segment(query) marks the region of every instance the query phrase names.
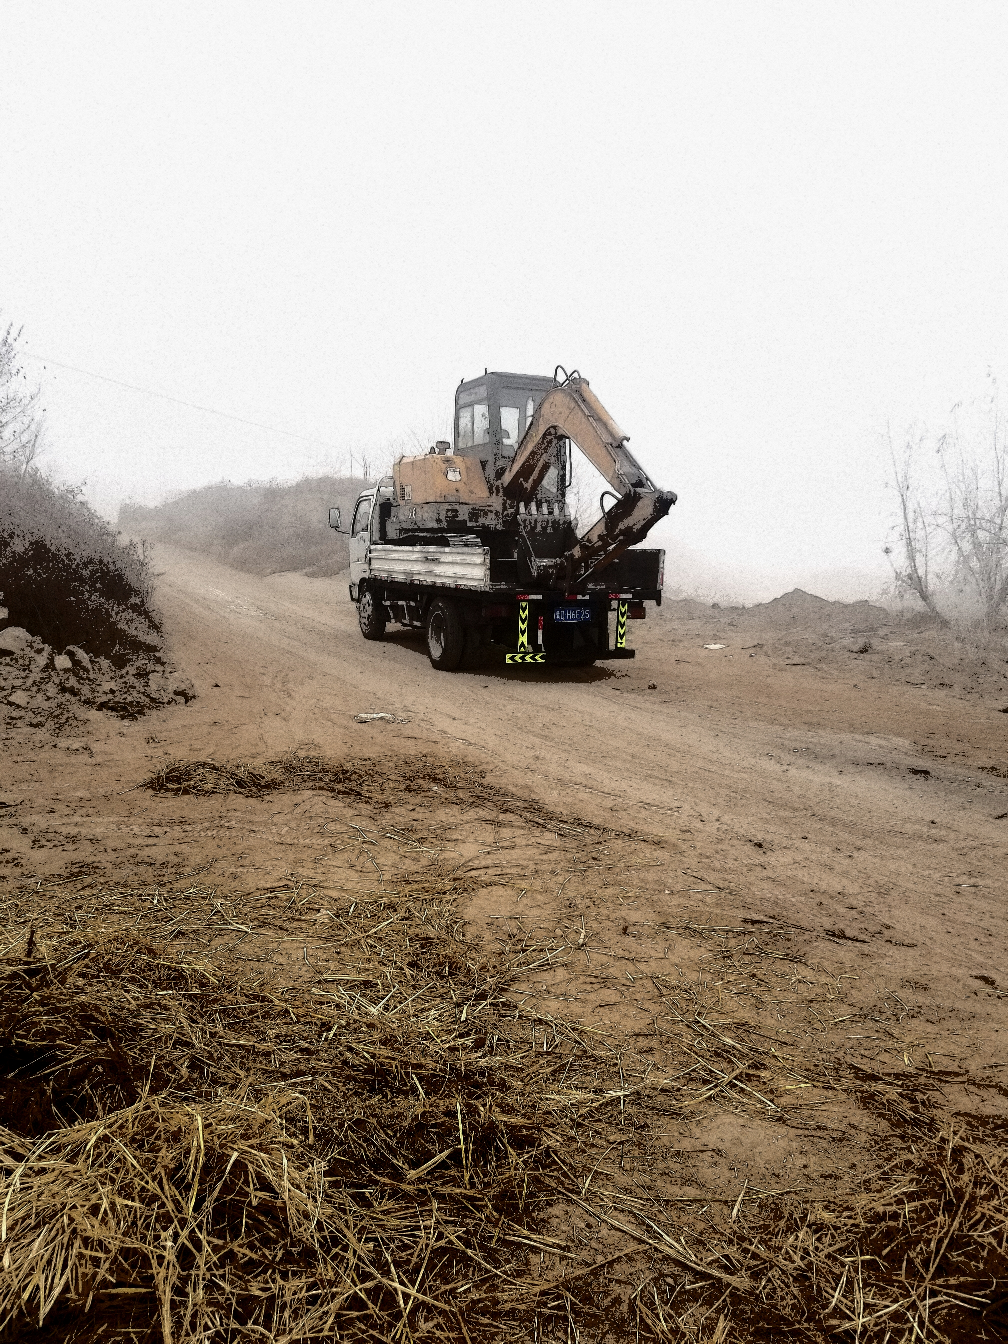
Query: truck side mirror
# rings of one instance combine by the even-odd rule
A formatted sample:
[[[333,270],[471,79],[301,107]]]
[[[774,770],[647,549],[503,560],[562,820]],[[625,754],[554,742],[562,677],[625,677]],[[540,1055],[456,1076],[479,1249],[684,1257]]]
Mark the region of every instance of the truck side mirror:
[[[341,512],[339,507],[334,507],[329,509],[329,527],[337,531],[341,531]]]

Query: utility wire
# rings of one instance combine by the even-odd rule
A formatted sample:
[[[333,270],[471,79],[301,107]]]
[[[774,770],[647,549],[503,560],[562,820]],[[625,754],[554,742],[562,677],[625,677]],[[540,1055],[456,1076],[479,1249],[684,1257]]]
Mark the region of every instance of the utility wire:
[[[189,402],[160,391],[143,387],[91,371],[66,363],[25,352],[24,357],[42,365],[50,364],[58,368],[74,372],[90,378],[145,395],[251,427],[260,429],[306,443],[319,444],[320,440],[258,422],[210,407]]]

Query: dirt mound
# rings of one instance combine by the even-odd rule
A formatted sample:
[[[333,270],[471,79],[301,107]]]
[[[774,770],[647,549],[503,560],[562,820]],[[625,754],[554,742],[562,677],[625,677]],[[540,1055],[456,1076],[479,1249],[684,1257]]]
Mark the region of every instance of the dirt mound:
[[[45,728],[58,734],[74,730],[89,710],[100,710],[124,719],[136,719],[156,708],[175,703],[187,703],[196,696],[190,680],[179,675],[160,653],[153,652],[145,655],[117,655],[115,660],[90,655],[77,646],[70,646],[60,655],[38,637],[14,626],[0,632],[0,725],[12,726],[24,722],[29,728]]]
[[[883,607],[866,600],[847,602],[826,599],[797,588],[769,601],[748,606],[724,606],[718,603],[709,604],[689,597],[665,602],[660,610],[663,617],[683,621],[701,622],[707,625],[744,626],[748,628],[788,634],[800,631],[812,633],[873,631],[893,622],[895,617]]]
[[[768,602],[740,609],[735,614],[748,624],[768,629],[793,629],[803,627],[822,629],[874,630],[891,620],[890,614],[883,608],[866,600],[854,602],[831,601],[797,588]]]
[[[85,644],[91,651],[112,657],[118,650],[135,653],[152,651],[160,646],[160,620],[154,609],[150,570],[143,549],[124,541],[72,488],[59,486],[35,470],[22,474],[0,459],[0,598],[11,623],[24,627],[52,645]]]

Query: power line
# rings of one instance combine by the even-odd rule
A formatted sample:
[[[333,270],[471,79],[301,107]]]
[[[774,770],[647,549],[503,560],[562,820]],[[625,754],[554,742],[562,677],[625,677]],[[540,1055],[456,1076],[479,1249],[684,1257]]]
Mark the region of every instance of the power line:
[[[43,365],[50,364],[55,367],[80,374],[87,377],[187,408],[303,442],[318,445],[321,440],[298,434],[294,432],[258,422],[214,408],[189,402],[158,390],[143,387],[101,374],[67,363],[27,353],[23,356]]]

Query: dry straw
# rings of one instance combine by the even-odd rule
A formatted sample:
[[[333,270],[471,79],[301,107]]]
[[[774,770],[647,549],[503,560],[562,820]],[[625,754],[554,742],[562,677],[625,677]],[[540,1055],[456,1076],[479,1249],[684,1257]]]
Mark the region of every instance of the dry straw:
[[[199,763],[162,770],[153,787],[194,796],[314,789],[350,799],[360,821],[327,823],[345,868],[325,885],[292,873],[261,891],[227,894],[198,873],[163,886],[131,887],[97,873],[58,883],[27,883],[0,907],[0,1046],[8,1081],[0,1101],[0,1339],[36,1330],[76,1339],[625,1339],[986,1340],[1006,1337],[1007,1229],[1002,1131],[948,1112],[944,1075],[887,1064],[903,1048],[902,1006],[894,995],[873,1009],[871,1054],[844,1045],[851,1019],[838,979],[802,956],[801,931],[774,925],[670,925],[659,933],[696,952],[699,969],[650,976],[651,1025],[631,1038],[558,1019],[536,985],[589,984],[607,954],[584,921],[565,935],[502,919],[496,948],[467,942],[459,913],[487,873],[448,855],[430,834],[388,812],[403,795],[453,804],[470,817],[505,812],[585,884],[595,862],[653,861],[654,850],[490,788],[479,776],[427,761],[384,771],[374,762],[331,763],[303,755],[260,766]],[[849,1178],[828,1191],[739,1189],[670,1198],[660,1155],[665,1135],[727,1110],[790,1135],[827,1132],[837,1098],[878,1117],[878,1143]]]
[[[626,1321],[618,1283],[602,1272],[632,1254],[654,1255],[640,1226],[604,1240],[573,1237],[558,1213],[581,1188],[579,1137],[584,1112],[598,1128],[621,1104],[579,1033],[515,1005],[511,985],[556,961],[558,949],[514,931],[489,958],[465,943],[457,909],[466,876],[423,854],[425,865],[397,884],[387,871],[379,884],[348,871],[351,890],[308,894],[299,879],[231,901],[200,882],[134,890],[96,879],[28,887],[7,905],[0,1024],[12,1086],[4,1098],[0,1147],[3,1271],[0,1287],[0,1332],[36,1326],[89,1338],[499,1338],[504,1327],[535,1338],[599,1329],[614,1315]],[[316,946],[302,955],[308,905]],[[264,787],[252,772],[234,772],[242,788]]]

